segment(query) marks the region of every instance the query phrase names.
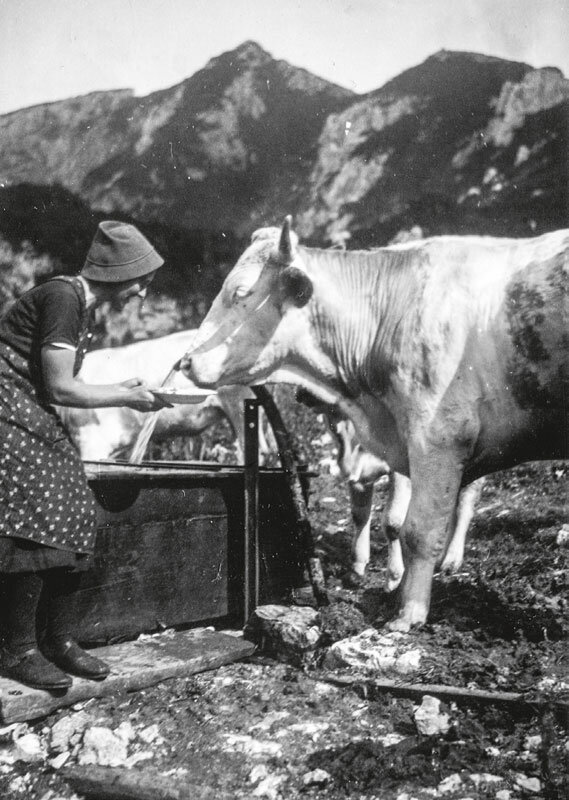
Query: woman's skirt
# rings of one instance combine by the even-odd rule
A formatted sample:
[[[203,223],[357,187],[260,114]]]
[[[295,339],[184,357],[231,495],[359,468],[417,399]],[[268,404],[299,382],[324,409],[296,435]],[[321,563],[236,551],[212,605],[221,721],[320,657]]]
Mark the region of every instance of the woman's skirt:
[[[61,568],[75,572],[87,571],[92,565],[93,558],[91,554],[80,553],[42,545],[30,540],[13,537],[0,537],[0,573],[8,573],[35,572],[52,569]]]
[[[32,569],[54,566],[74,566],[77,562],[76,554],[92,554],[96,533],[96,507],[93,494],[88,485],[81,459],[57,415],[39,403],[36,391],[27,374],[27,362],[10,348],[0,342],[0,571],[22,571],[32,564]],[[5,539],[15,539],[12,544]]]

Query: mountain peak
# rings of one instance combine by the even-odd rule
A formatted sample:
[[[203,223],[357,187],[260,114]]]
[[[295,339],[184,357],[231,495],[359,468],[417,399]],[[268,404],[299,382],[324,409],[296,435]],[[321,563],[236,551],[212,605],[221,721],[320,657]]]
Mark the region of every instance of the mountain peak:
[[[472,62],[480,64],[520,64],[524,62],[516,62],[499,57],[471,51],[451,50],[441,49],[426,59],[424,64],[435,62],[457,61],[466,62]],[[530,68],[530,65],[524,64],[525,67]]]
[[[266,58],[271,58],[270,54],[266,51],[256,42],[252,40],[247,40],[232,51],[241,58],[251,59]]]
[[[232,50],[227,51],[211,59],[207,64],[207,68],[214,67],[221,63],[228,63],[231,67],[248,68],[257,68],[265,65],[273,60],[271,55],[266,51],[256,42],[252,40],[248,40]]]
[[[522,62],[516,62],[493,56],[467,51],[458,51],[441,49],[420,63],[408,69],[389,81],[381,88],[371,93],[371,97],[389,96],[399,94],[419,95],[426,96],[436,94],[447,99],[451,96],[459,102],[461,97],[471,99],[471,95],[499,95],[504,81],[518,82],[522,80],[525,74],[532,70],[531,66]]]

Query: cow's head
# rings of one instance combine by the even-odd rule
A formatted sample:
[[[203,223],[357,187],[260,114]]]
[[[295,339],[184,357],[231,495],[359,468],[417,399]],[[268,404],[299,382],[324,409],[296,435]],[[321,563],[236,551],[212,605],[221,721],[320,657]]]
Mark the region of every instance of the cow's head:
[[[312,281],[298,263],[297,237],[290,230],[291,218],[287,217],[282,228],[263,228],[253,234],[251,243],[227,277],[221,290],[198,332],[192,348],[181,360],[180,367],[186,376],[200,386],[213,387],[230,384],[249,384],[261,381],[277,368],[287,356],[302,326],[302,310],[310,300],[313,290]]]

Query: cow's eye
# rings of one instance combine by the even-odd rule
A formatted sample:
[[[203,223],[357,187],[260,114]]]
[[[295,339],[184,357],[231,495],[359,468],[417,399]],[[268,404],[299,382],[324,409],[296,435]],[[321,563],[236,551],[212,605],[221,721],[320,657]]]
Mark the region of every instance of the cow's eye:
[[[244,287],[238,287],[233,294],[233,301],[241,300],[251,295],[251,290]]]

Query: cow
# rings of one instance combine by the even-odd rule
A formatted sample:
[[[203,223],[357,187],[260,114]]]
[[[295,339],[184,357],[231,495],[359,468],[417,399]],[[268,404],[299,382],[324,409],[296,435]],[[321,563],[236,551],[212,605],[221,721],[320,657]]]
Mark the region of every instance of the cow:
[[[353,531],[351,553],[351,568],[342,580],[349,589],[361,587],[370,558],[371,517],[374,486],[383,479],[388,481],[388,497],[382,516],[381,528],[388,542],[388,551],[385,582],[386,591],[392,592],[399,586],[405,570],[399,535],[405,519],[411,496],[411,484],[409,478],[391,470],[387,463],[362,447],[358,441],[353,423],[334,414],[333,410],[321,404],[306,391],[299,390],[295,396],[298,401],[312,408],[323,417],[337,447],[336,474],[348,484],[349,498]],[[480,478],[459,492],[453,533],[440,568],[444,573],[456,573],[463,563],[466,536],[485,478]]]
[[[123,346],[95,350],[86,355],[78,377],[87,383],[104,383],[119,382],[132,375],[136,375],[152,387],[159,387],[173,364],[190,347],[197,330],[186,330],[155,339],[141,341]],[[83,460],[96,460],[126,457],[130,454],[145,421],[149,415],[126,407],[116,407],[89,409],[58,407],[57,411],[70,434]],[[158,412],[152,437],[154,441],[164,441],[176,436],[195,436],[222,420],[228,420],[237,438],[238,458],[242,455],[244,438],[243,404],[245,399],[254,397],[252,390],[242,386],[220,388],[219,392],[208,397],[200,404],[176,405]],[[168,385],[178,388],[195,388],[194,384],[175,371]],[[260,448],[263,456],[275,449],[263,434],[262,426],[259,426]]]
[[[192,348],[179,363],[184,374],[203,387],[283,381],[299,384],[353,422],[360,444],[411,480],[413,489],[400,537],[405,565],[395,616],[387,625],[393,630],[408,631],[427,622],[435,567],[442,561],[451,534],[459,490],[480,477],[525,461],[567,458],[569,353],[567,274],[569,270],[569,229],[523,239],[468,236],[441,236],[365,251],[324,250],[300,246],[287,216],[282,228],[261,228],[226,278],[198,332]]]

